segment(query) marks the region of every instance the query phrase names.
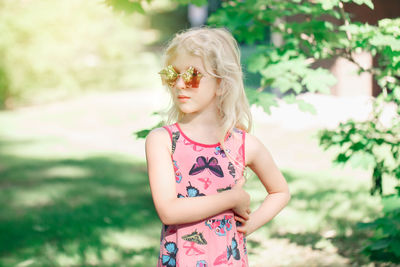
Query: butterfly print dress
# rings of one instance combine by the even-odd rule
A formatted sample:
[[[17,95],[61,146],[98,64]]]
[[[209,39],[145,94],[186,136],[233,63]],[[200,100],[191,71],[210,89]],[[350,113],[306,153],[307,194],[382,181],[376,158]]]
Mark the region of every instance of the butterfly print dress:
[[[231,189],[237,179],[241,178],[243,174],[243,169],[228,158],[238,162],[243,166],[245,161],[244,155],[245,137],[245,132],[235,128],[228,136],[225,141],[225,147],[227,151],[222,150],[220,144],[209,145],[196,142],[187,137],[180,128],[178,123],[163,127],[169,132],[172,142],[172,151],[171,160],[175,173],[177,198],[198,197],[215,194]],[[243,234],[238,232],[233,212],[230,210],[221,213],[198,222],[176,225],[163,225],[161,233],[160,248],[158,267],[188,267],[237,266],[244,267],[248,266],[246,247],[246,241]]]

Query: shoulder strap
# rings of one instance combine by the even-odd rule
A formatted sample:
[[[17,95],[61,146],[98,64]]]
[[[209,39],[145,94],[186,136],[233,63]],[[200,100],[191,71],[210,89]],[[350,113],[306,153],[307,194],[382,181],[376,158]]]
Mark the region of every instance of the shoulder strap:
[[[243,172],[245,168],[245,138],[246,132],[243,130],[236,128],[234,128],[230,134],[225,142],[225,149],[229,149],[229,153],[233,160],[236,167]]]

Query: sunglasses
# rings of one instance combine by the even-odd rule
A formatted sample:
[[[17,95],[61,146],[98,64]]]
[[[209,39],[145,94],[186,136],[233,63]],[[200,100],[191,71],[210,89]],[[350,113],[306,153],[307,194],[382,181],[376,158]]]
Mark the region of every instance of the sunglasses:
[[[200,81],[200,80],[203,76],[198,70],[191,66],[184,72],[180,74],[176,71],[172,65],[168,65],[168,66],[161,70],[159,73],[161,77],[163,84],[167,84],[169,87],[173,87],[179,76],[182,76],[182,78],[186,86],[186,87],[197,88],[198,88]]]

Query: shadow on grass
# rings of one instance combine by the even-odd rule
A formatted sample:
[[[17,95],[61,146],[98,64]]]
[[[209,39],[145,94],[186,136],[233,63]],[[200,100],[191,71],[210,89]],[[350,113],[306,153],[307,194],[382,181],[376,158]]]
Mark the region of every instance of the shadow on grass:
[[[145,164],[118,160],[118,156],[101,156],[78,159],[43,159],[15,157],[8,155],[0,154],[0,204],[2,208],[0,217],[0,266],[15,266],[19,263],[25,266],[32,264],[36,266],[89,265],[101,264],[101,266],[127,264],[131,266],[154,266],[157,258],[159,233],[161,225],[154,208],[149,189]]]
[[[366,218],[372,218],[377,216],[377,207],[373,206],[374,200],[369,194],[367,185],[356,185],[349,180],[347,186],[344,181],[346,177],[324,177],[318,173],[307,175],[295,174],[289,171],[283,171],[283,174],[290,185],[292,185],[291,199],[289,206],[299,214],[299,218],[293,218],[298,224],[302,224],[305,220],[305,231],[280,233],[279,231],[273,231],[270,237],[279,238],[285,238],[300,246],[309,246],[315,250],[322,250],[328,247],[335,247],[338,254],[350,260],[350,264],[360,266],[371,262],[361,251],[371,233],[366,231],[357,229],[356,224]],[[307,219],[311,214],[316,222],[312,223],[313,227],[307,227]],[[306,183],[302,183],[304,179],[308,179]]]

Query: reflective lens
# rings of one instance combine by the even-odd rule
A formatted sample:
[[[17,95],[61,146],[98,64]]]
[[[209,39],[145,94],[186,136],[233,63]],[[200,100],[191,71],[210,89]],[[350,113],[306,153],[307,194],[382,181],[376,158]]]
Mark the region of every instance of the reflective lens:
[[[198,88],[200,80],[202,76],[202,74],[197,71],[193,66],[189,67],[184,73],[180,74],[178,74],[171,64],[166,67],[159,72],[160,73],[163,84],[167,84],[168,86],[173,87],[175,83],[179,76],[182,76],[182,78],[186,86],[186,87],[197,88]]]

